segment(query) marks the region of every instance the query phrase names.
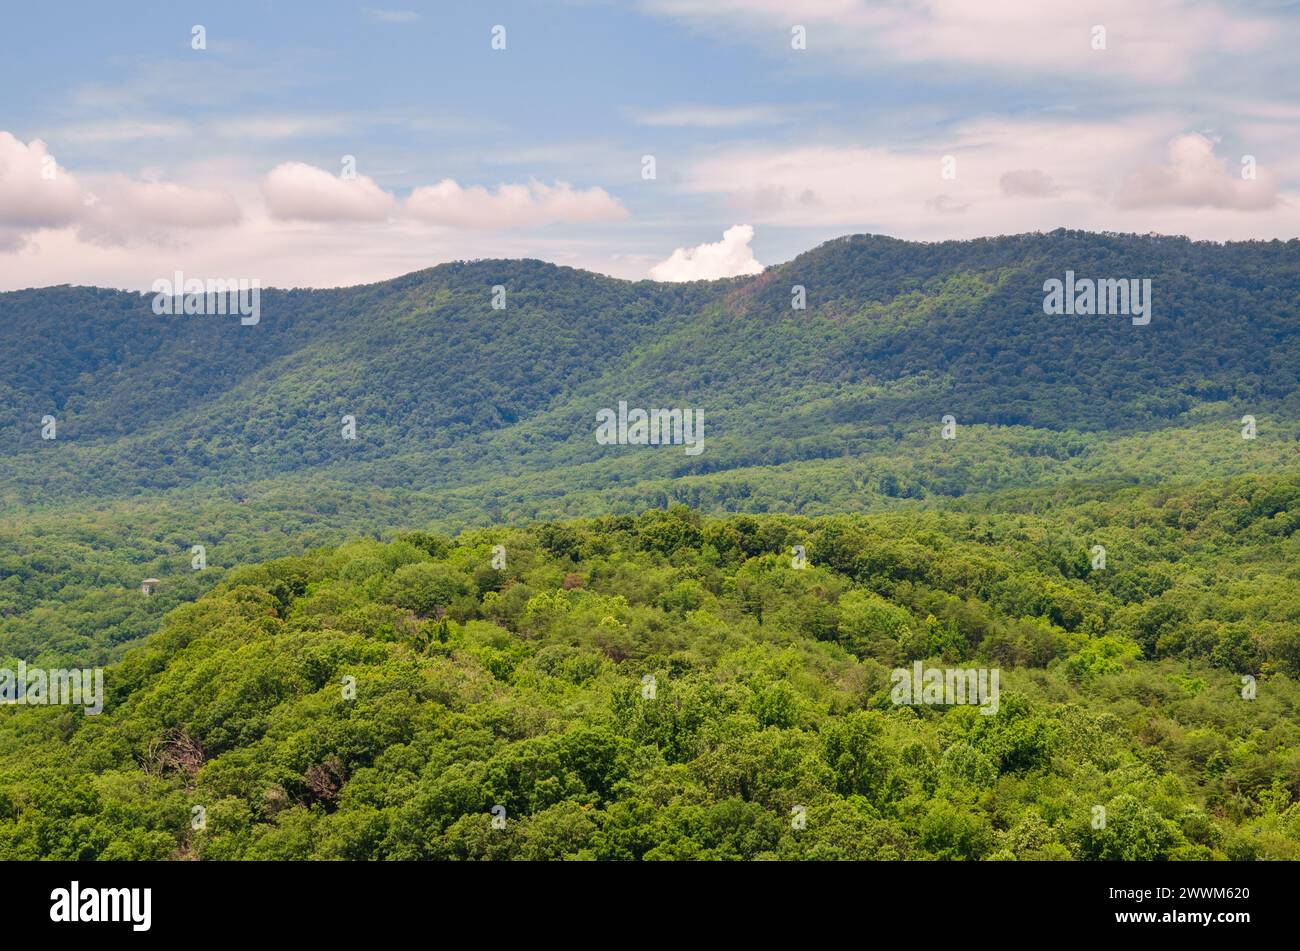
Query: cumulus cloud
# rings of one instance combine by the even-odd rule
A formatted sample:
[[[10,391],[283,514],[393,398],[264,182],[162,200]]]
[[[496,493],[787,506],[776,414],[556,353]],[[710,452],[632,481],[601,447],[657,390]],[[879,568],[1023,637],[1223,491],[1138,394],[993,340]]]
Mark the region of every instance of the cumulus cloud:
[[[356,231],[348,227],[362,221],[385,225],[368,232],[392,254],[395,246],[428,241],[441,229],[490,233],[557,223],[601,222],[626,218],[627,210],[601,187],[577,188],[565,182],[502,185],[493,190],[462,186],[450,179],[414,191],[404,202],[363,174],[347,179],[303,162],[285,162],[258,179],[227,171],[218,184],[163,181],[155,169],[134,177],[118,173],[77,177],[58,165],[40,139],[27,144],[0,130],[0,255],[22,254],[28,271],[37,255],[69,257],[69,248],[79,248],[74,257],[87,263],[96,247],[106,260],[128,246],[133,260],[143,260],[148,245],[172,255],[182,247],[189,254],[230,244],[234,256],[257,235],[269,243],[284,237],[276,253],[285,256],[287,246],[304,247],[303,228],[284,228],[286,222],[315,222],[323,226],[314,230],[323,246],[336,239],[355,247]],[[507,252],[508,247],[521,254],[531,253],[499,233],[475,246],[484,257]],[[562,259],[576,246],[571,236],[552,256]],[[196,170],[210,175],[222,167],[210,163]],[[465,236],[458,238],[462,249],[469,246]],[[245,213],[251,204],[252,221]],[[39,233],[40,247],[32,240]]]
[[[262,192],[271,215],[276,219],[326,222],[382,221],[397,215],[420,223],[466,229],[507,229],[559,223],[576,223],[615,220],[626,217],[627,211],[602,188],[577,189],[562,181],[550,186],[536,181],[526,184],[502,184],[494,192],[480,186],[463,187],[452,179],[414,189],[403,203],[364,174],[345,179],[317,167],[295,161],[278,165],[262,181]]]
[[[626,217],[626,209],[602,188],[575,189],[566,182],[557,182],[553,187],[534,181],[527,185],[509,184],[499,186],[495,193],[480,186],[464,188],[452,179],[445,179],[438,184],[414,189],[403,206],[407,216],[426,223],[471,229],[501,229],[536,226],[555,223],[577,223],[616,220]]]
[[[286,220],[302,220],[323,222],[360,221],[381,221],[387,218],[396,205],[394,197],[382,189],[369,176],[357,175],[352,178],[343,178],[318,167],[299,162],[287,162],[276,166],[263,180],[261,188],[268,209],[273,217]]]
[[[64,227],[76,221],[82,212],[83,198],[81,187],[77,180],[58,164],[42,140],[37,139],[25,144],[9,133],[0,130],[0,250],[13,250],[23,245],[29,234],[40,229]]]
[[[1116,204],[1124,208],[1158,207],[1216,208],[1238,210],[1257,210],[1273,207],[1278,201],[1276,181],[1266,170],[1258,170],[1256,179],[1243,179],[1239,169],[1229,169],[1224,161],[1214,154],[1214,143],[1204,135],[1192,133],[1173,138],[1168,147],[1168,163],[1138,169],[1123,183],[1115,198]]]
[[[222,228],[237,224],[242,216],[233,195],[219,187],[192,187],[156,181],[135,181],[121,174],[81,181],[58,164],[40,139],[26,145],[7,132],[0,131],[0,252],[22,249],[33,231],[74,227],[83,239],[98,244],[123,244],[138,240],[165,242],[176,229]]]
[[[650,277],[656,281],[678,282],[713,279],[761,273],[763,267],[756,259],[750,244],[755,233],[751,225],[736,225],[726,230],[720,242],[702,244],[691,248],[678,248],[666,259],[650,269]]]

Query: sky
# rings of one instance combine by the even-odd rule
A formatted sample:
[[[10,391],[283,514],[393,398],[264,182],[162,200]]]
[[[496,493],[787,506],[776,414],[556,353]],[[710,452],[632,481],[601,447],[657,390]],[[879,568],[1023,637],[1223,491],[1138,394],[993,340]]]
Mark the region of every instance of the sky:
[[[530,0],[526,2],[258,2],[46,2],[0,8],[0,290],[69,283],[147,290],[160,277],[247,279],[269,286],[337,286],[382,280],[451,260],[529,257],[631,279],[688,280],[754,273],[845,233],[875,233],[928,241],[1066,228],[1183,235],[1212,240],[1295,238],[1300,226],[1300,0]]]

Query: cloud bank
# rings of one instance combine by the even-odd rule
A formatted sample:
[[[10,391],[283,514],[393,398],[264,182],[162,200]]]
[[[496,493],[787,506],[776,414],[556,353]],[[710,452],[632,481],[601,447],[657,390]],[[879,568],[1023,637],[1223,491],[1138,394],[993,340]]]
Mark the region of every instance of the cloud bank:
[[[880,62],[932,65],[941,68],[972,67],[998,73],[1076,76],[1093,75],[1111,81],[1140,80],[1164,85],[1180,82],[1218,54],[1241,54],[1263,46],[1272,36],[1273,21],[1258,12],[1252,15],[1209,0],[1072,0],[1068,3],[1016,0],[818,0],[793,5],[787,0],[641,0],[641,8],[728,39],[743,38],[768,51],[781,50],[772,38],[799,25],[806,29],[806,52],[830,53],[838,63],[864,69]],[[1104,48],[1095,45],[1096,27],[1104,28]]]
[[[721,196],[731,214],[755,224],[842,232],[871,231],[911,238],[942,239],[1054,229],[1058,227],[1179,234],[1220,239],[1296,234],[1293,209],[1297,195],[1281,191],[1273,157],[1290,154],[1276,146],[1252,168],[1254,177],[1242,177],[1243,159],[1205,135],[1185,132],[1185,118],[1150,112],[1108,121],[1061,119],[978,119],[955,126],[928,149],[817,145],[778,147],[746,144],[714,151],[685,170],[682,189],[698,198]]]
[[[526,185],[500,185],[495,193],[481,187],[464,188],[450,178],[436,185],[416,188],[404,204],[405,213],[416,219],[427,223],[467,229],[502,229],[539,226],[557,223],[581,223],[619,220],[627,216],[626,210],[601,187],[579,190],[562,181],[551,187],[537,181]]]

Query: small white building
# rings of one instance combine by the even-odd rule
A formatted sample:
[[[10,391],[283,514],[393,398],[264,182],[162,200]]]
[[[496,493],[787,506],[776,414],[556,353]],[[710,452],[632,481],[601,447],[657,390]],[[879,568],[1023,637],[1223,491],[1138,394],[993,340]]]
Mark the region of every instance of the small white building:
[[[154,578],[146,578],[141,583],[140,590],[143,595],[148,596],[152,594],[157,588],[161,580]]]

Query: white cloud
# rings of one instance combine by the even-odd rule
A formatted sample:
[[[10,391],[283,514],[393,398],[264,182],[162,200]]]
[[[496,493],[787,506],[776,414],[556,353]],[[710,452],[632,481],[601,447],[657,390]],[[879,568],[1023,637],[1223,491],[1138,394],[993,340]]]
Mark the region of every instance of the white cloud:
[[[720,242],[702,244],[691,248],[678,248],[666,259],[650,269],[650,277],[656,281],[678,282],[713,279],[761,273],[764,267],[756,260],[750,244],[755,233],[751,225],[736,225],[726,230]]]
[[[131,177],[121,174],[74,176],[51,159],[42,141],[27,144],[0,130],[0,289],[79,282],[146,290],[157,276],[180,269],[190,273],[259,277],[265,286],[337,286],[385,279],[445,261],[473,257],[543,257],[557,263],[619,273],[634,280],[644,274],[648,262],[635,260],[636,237],[623,233],[585,238],[560,230],[547,237],[515,235],[508,229],[552,222],[604,221],[625,218],[627,211],[601,188],[576,189],[565,183],[502,186],[494,190],[463,188],[451,180],[416,192],[415,201],[401,202],[368,178],[343,179],[304,163],[284,163],[263,176],[250,162],[213,159],[187,167],[186,182],[163,181],[161,169],[147,169]],[[358,230],[357,221],[375,221],[383,226]],[[53,167],[53,179],[41,174]]]
[[[876,216],[885,208],[907,202],[918,212],[940,184],[938,154],[924,156],[873,149],[817,145],[791,148],[741,147],[723,151],[688,168],[684,181],[688,191],[721,194],[736,213],[757,221],[786,225],[860,225]]]
[[[639,259],[619,260],[616,252],[637,253],[642,239],[635,235],[601,234],[580,238],[560,233],[449,231],[398,218],[381,227],[286,223],[268,217],[254,200],[240,224],[232,229],[186,231],[183,242],[131,246],[88,243],[79,239],[75,227],[44,231],[17,254],[0,254],[0,290],[68,283],[148,290],[154,280],[181,270],[191,277],[257,278],[264,287],[338,287],[386,280],[446,262],[465,259],[532,258],[614,274],[633,280],[643,279],[649,262]]]
[[[404,204],[406,215],[426,223],[470,229],[502,229],[537,226],[555,223],[579,223],[617,220],[627,217],[626,209],[602,188],[574,189],[566,182],[557,182],[553,187],[535,181],[527,185],[503,184],[493,193],[480,186],[464,188],[452,179],[446,179],[434,186],[415,188]]]
[[[552,224],[608,221],[624,218],[628,212],[602,188],[575,189],[563,181],[551,186],[535,181],[527,185],[503,184],[493,192],[480,186],[463,187],[450,178],[435,185],[416,188],[400,206],[393,195],[362,174],[346,180],[317,167],[298,162],[277,165],[263,180],[262,191],[271,215],[282,220],[333,221],[384,221],[401,211],[402,216],[426,224],[466,229],[508,229]]]
[[[1275,32],[1275,24],[1261,14],[1251,15],[1208,0],[1072,0],[1068,3],[1019,0],[809,0],[794,6],[787,0],[640,0],[643,8],[732,39],[738,36],[769,49],[781,49],[772,40],[779,32],[788,37],[793,23],[807,29],[807,54],[826,53],[852,69],[882,61],[953,66],[978,66],[998,71],[1023,72],[1176,83],[1194,71],[1198,61],[1219,53],[1240,54],[1264,44]],[[1106,27],[1106,50],[1092,49],[1092,26]]]
[[[1120,207],[1133,208],[1172,206],[1245,210],[1264,209],[1276,205],[1279,197],[1273,175],[1266,169],[1258,170],[1256,179],[1242,179],[1240,168],[1229,170],[1224,161],[1214,154],[1214,143],[1204,135],[1193,133],[1174,138],[1168,145],[1168,164],[1140,168],[1126,180],[1115,197]]]
[[[959,125],[925,148],[896,149],[817,145],[788,148],[741,145],[717,151],[686,168],[681,184],[687,195],[720,199],[738,219],[786,228],[817,228],[828,237],[838,233],[867,231],[923,240],[962,238],[1069,227],[1100,231],[1157,232],[1220,240],[1297,236],[1295,208],[1300,195],[1280,189],[1270,165],[1261,159],[1257,181],[1241,181],[1235,151],[1225,162],[1215,158],[1208,139],[1187,135],[1187,118],[1173,114],[1144,113],[1106,121],[981,119]],[[1300,130],[1293,129],[1289,140],[1269,143],[1268,154],[1285,157],[1300,147]],[[943,155],[955,156],[956,179],[943,179]],[[1152,164],[1150,156],[1172,152],[1168,164]]]
[[[381,221],[386,219],[397,204],[392,195],[382,189],[369,176],[357,175],[352,178],[344,178],[314,166],[299,162],[287,162],[277,166],[264,178],[261,188],[268,208],[273,217],[286,220],[327,221]]]
[[[128,244],[142,242],[166,243],[174,230],[229,228],[241,221],[241,212],[233,196],[223,188],[212,186],[196,187],[156,181],[134,181],[120,175],[114,175],[89,189],[80,223],[81,236],[95,243]]]
[[[41,229],[62,227],[75,222],[82,213],[83,201],[81,186],[74,177],[58,165],[43,141],[36,139],[26,145],[8,132],[0,131],[0,250],[12,250],[22,245],[30,233]]]
[[[80,180],[58,164],[40,139],[25,145],[9,133],[0,130],[0,251],[15,251],[22,247],[36,230],[75,227],[83,239],[98,244],[122,244],[137,241],[166,242],[176,229],[223,228],[237,224],[242,214],[233,196],[222,187],[193,187],[151,180],[134,181],[121,174]]]

